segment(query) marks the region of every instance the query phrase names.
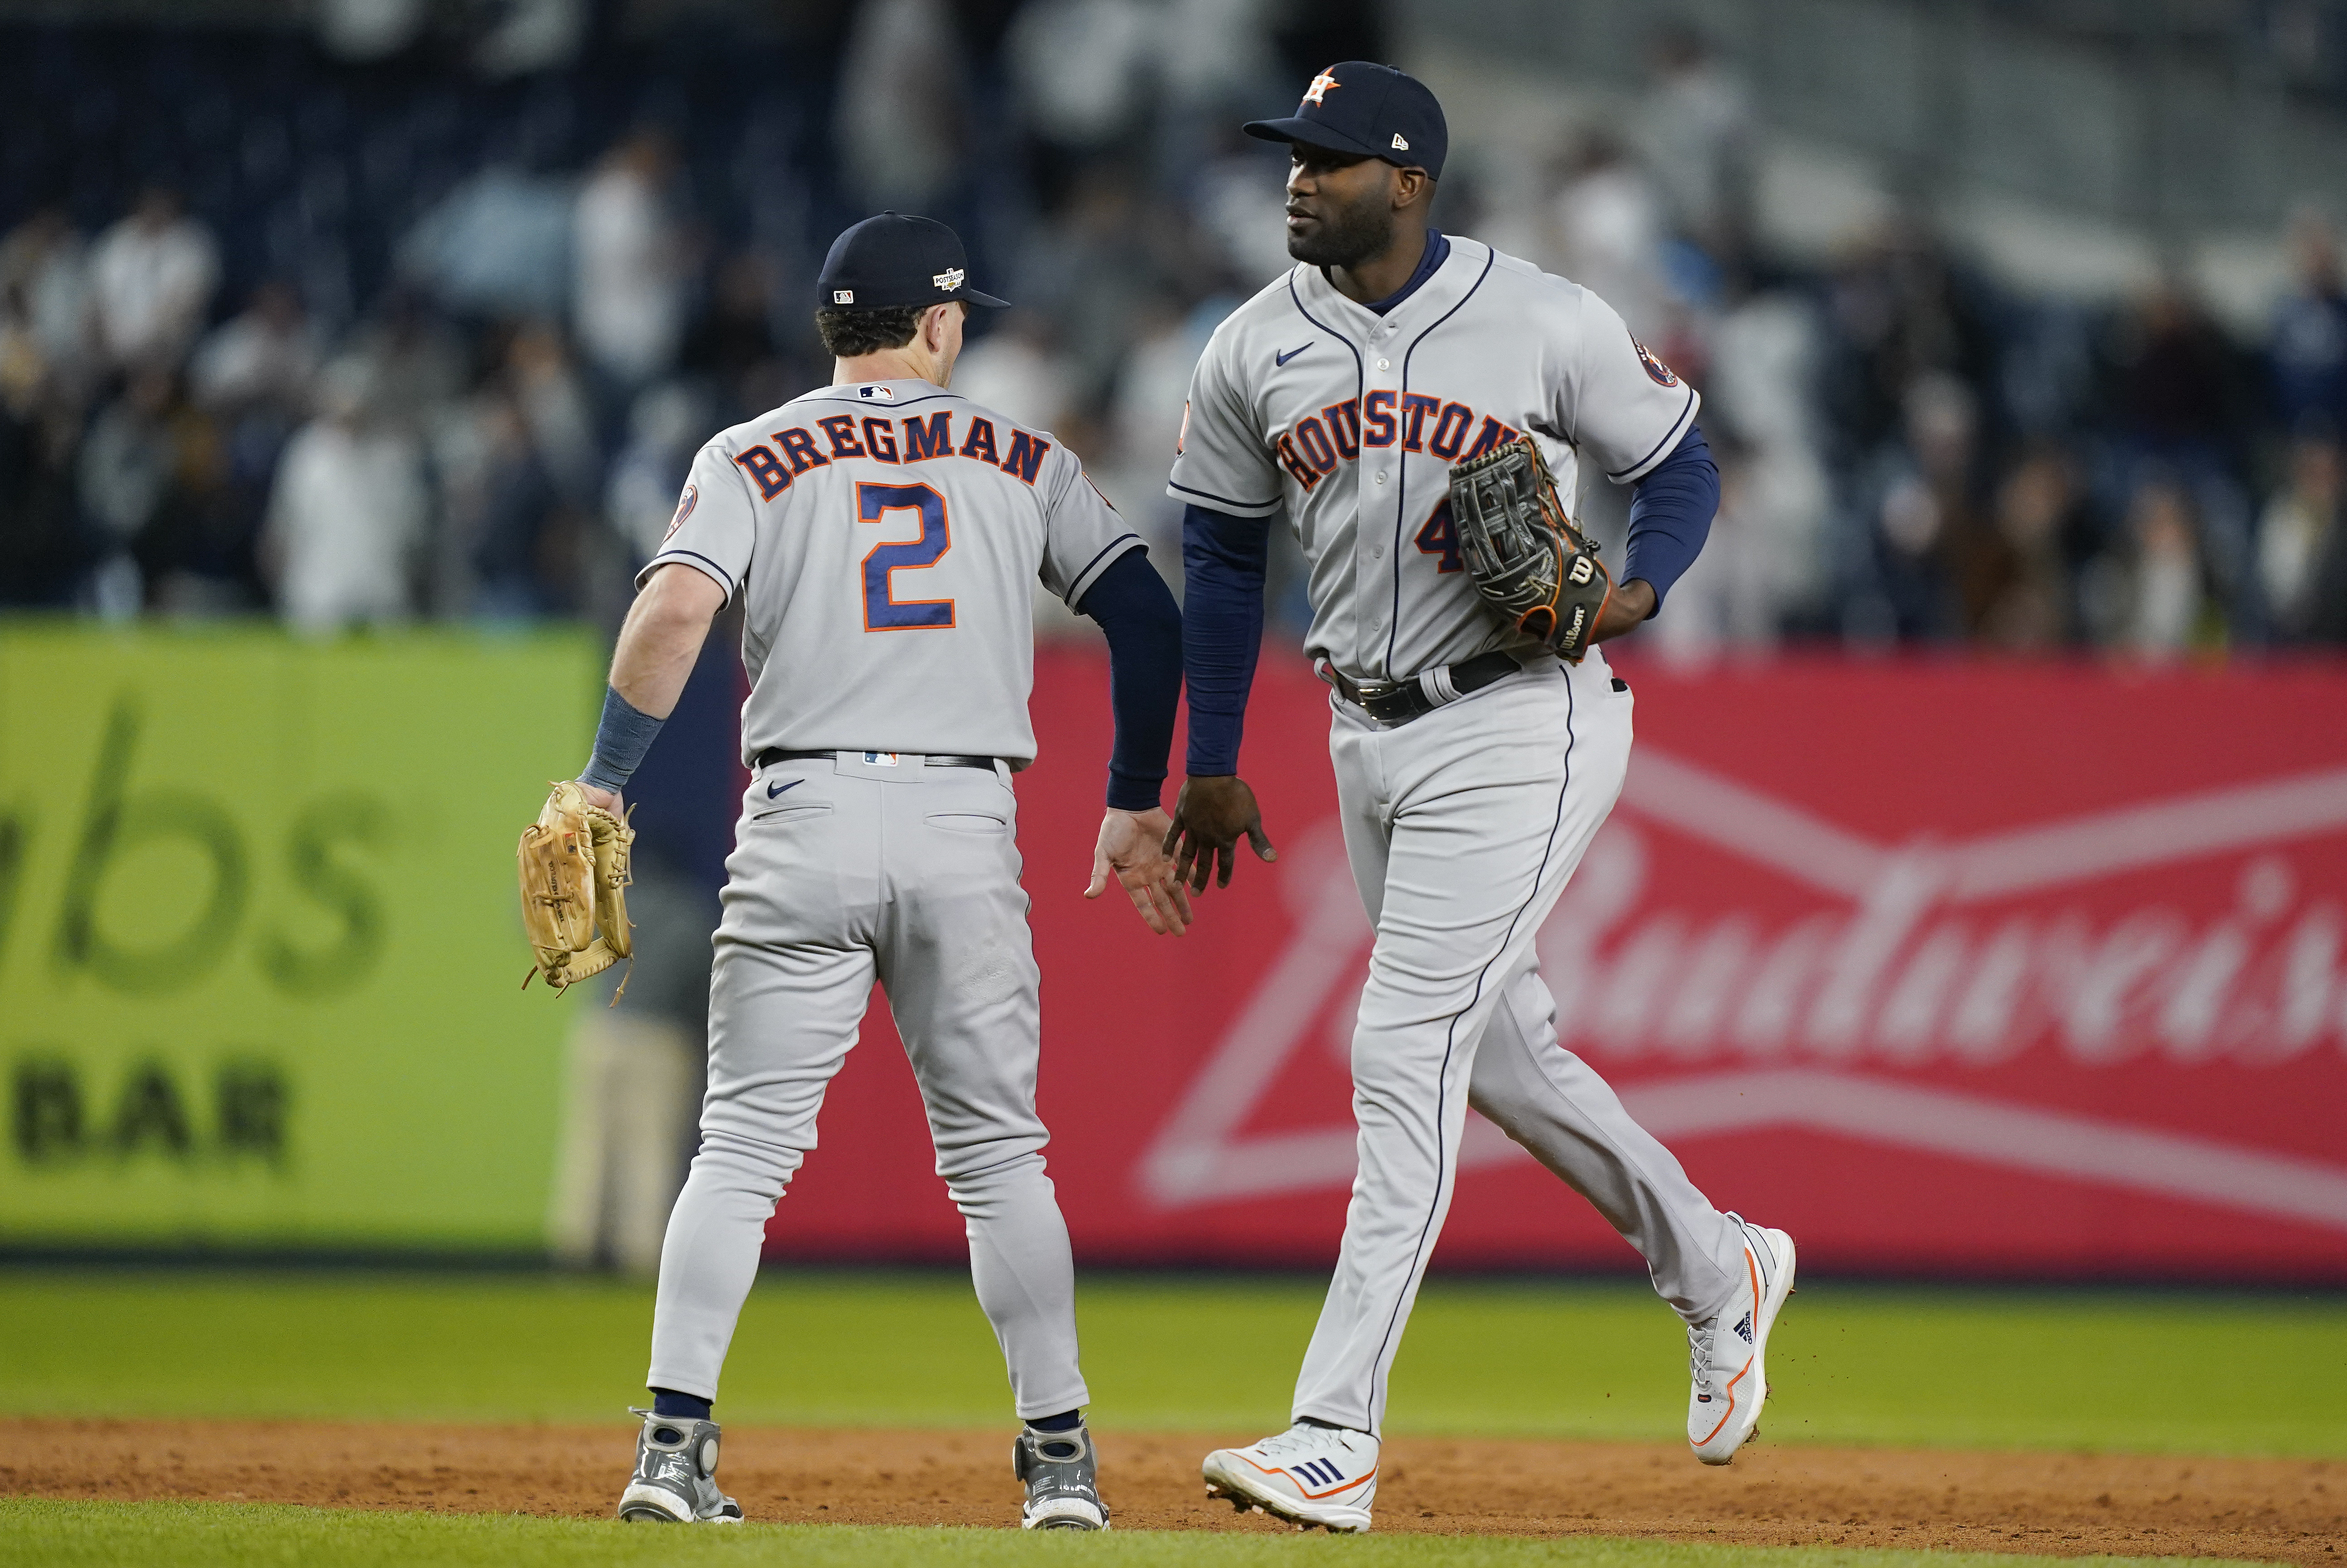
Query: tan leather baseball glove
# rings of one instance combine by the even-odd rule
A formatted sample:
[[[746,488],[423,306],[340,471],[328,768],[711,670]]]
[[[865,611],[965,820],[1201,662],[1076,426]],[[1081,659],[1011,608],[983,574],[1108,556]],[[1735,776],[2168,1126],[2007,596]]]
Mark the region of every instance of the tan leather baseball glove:
[[[523,923],[538,960],[522,984],[541,972],[558,992],[633,955],[630,927],[623,892],[630,880],[630,859],[634,832],[621,818],[589,804],[577,782],[557,783],[537,821],[521,833],[518,852]]]

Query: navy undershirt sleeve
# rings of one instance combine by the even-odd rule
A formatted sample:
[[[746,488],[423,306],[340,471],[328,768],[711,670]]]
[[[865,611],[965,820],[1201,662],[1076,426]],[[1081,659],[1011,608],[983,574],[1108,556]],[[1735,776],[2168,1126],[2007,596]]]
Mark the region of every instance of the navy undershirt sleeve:
[[[1190,703],[1186,770],[1194,776],[1220,776],[1236,774],[1245,711],[1259,653],[1265,617],[1264,591],[1269,548],[1268,521],[1239,518],[1193,505],[1184,509],[1184,552],[1186,585],[1183,620],[1183,654]]]
[[[1703,547],[1719,501],[1719,476],[1699,425],[1691,425],[1677,447],[1634,487],[1621,581],[1643,578],[1654,589],[1657,612],[1670,588],[1695,560]]]
[[[1147,561],[1145,549],[1134,548],[1112,563],[1074,608],[1099,622],[1109,644],[1114,733],[1107,804],[1114,809],[1139,812],[1159,807],[1183,679],[1183,624],[1181,613],[1163,579]]]

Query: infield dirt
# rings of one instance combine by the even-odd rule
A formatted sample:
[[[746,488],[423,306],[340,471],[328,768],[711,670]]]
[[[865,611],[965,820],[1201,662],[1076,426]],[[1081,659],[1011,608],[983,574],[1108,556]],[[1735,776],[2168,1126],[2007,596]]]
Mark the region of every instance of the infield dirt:
[[[1377,1511],[1378,1531],[1538,1535],[1581,1533],[1754,1544],[2252,1558],[2334,1568],[2347,1563],[2347,1461],[1750,1446],[1726,1470],[1705,1469],[1680,1448],[1650,1445],[1397,1437],[1387,1443]],[[0,1491],[57,1498],[237,1500],[346,1507],[600,1515],[611,1509],[631,1459],[632,1428],[11,1419],[0,1420]],[[753,1520],[775,1522],[1006,1525],[1017,1518],[1008,1432],[743,1430],[727,1431],[721,1479]],[[1103,1492],[1121,1527],[1265,1531],[1285,1527],[1204,1499],[1196,1467],[1206,1448],[1257,1434],[1196,1436],[1101,1434]]]

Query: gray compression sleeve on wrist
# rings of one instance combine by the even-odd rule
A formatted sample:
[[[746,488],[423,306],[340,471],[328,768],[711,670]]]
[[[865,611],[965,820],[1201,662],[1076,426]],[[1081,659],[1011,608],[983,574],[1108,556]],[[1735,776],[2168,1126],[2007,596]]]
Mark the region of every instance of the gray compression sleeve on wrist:
[[[590,760],[580,776],[581,782],[616,793],[622,791],[665,722],[641,712],[615,690],[608,688]]]

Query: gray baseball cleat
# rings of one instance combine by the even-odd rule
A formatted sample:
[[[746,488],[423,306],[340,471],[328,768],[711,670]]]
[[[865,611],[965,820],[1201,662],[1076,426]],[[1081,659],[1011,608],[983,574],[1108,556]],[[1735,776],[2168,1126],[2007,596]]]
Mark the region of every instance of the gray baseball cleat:
[[[719,1491],[713,1478],[719,1457],[721,1426],[713,1420],[661,1417],[648,1409],[630,1408],[630,1413],[643,1418],[634,1473],[619,1503],[618,1517],[630,1522],[740,1523],[744,1516],[736,1501]]]
[[[1096,1481],[1097,1455],[1087,1428],[1081,1426],[1070,1431],[1050,1432],[1026,1428],[1014,1443],[1014,1472],[1028,1491],[1020,1522],[1025,1529],[1104,1531],[1110,1527],[1108,1511],[1099,1498]]]

